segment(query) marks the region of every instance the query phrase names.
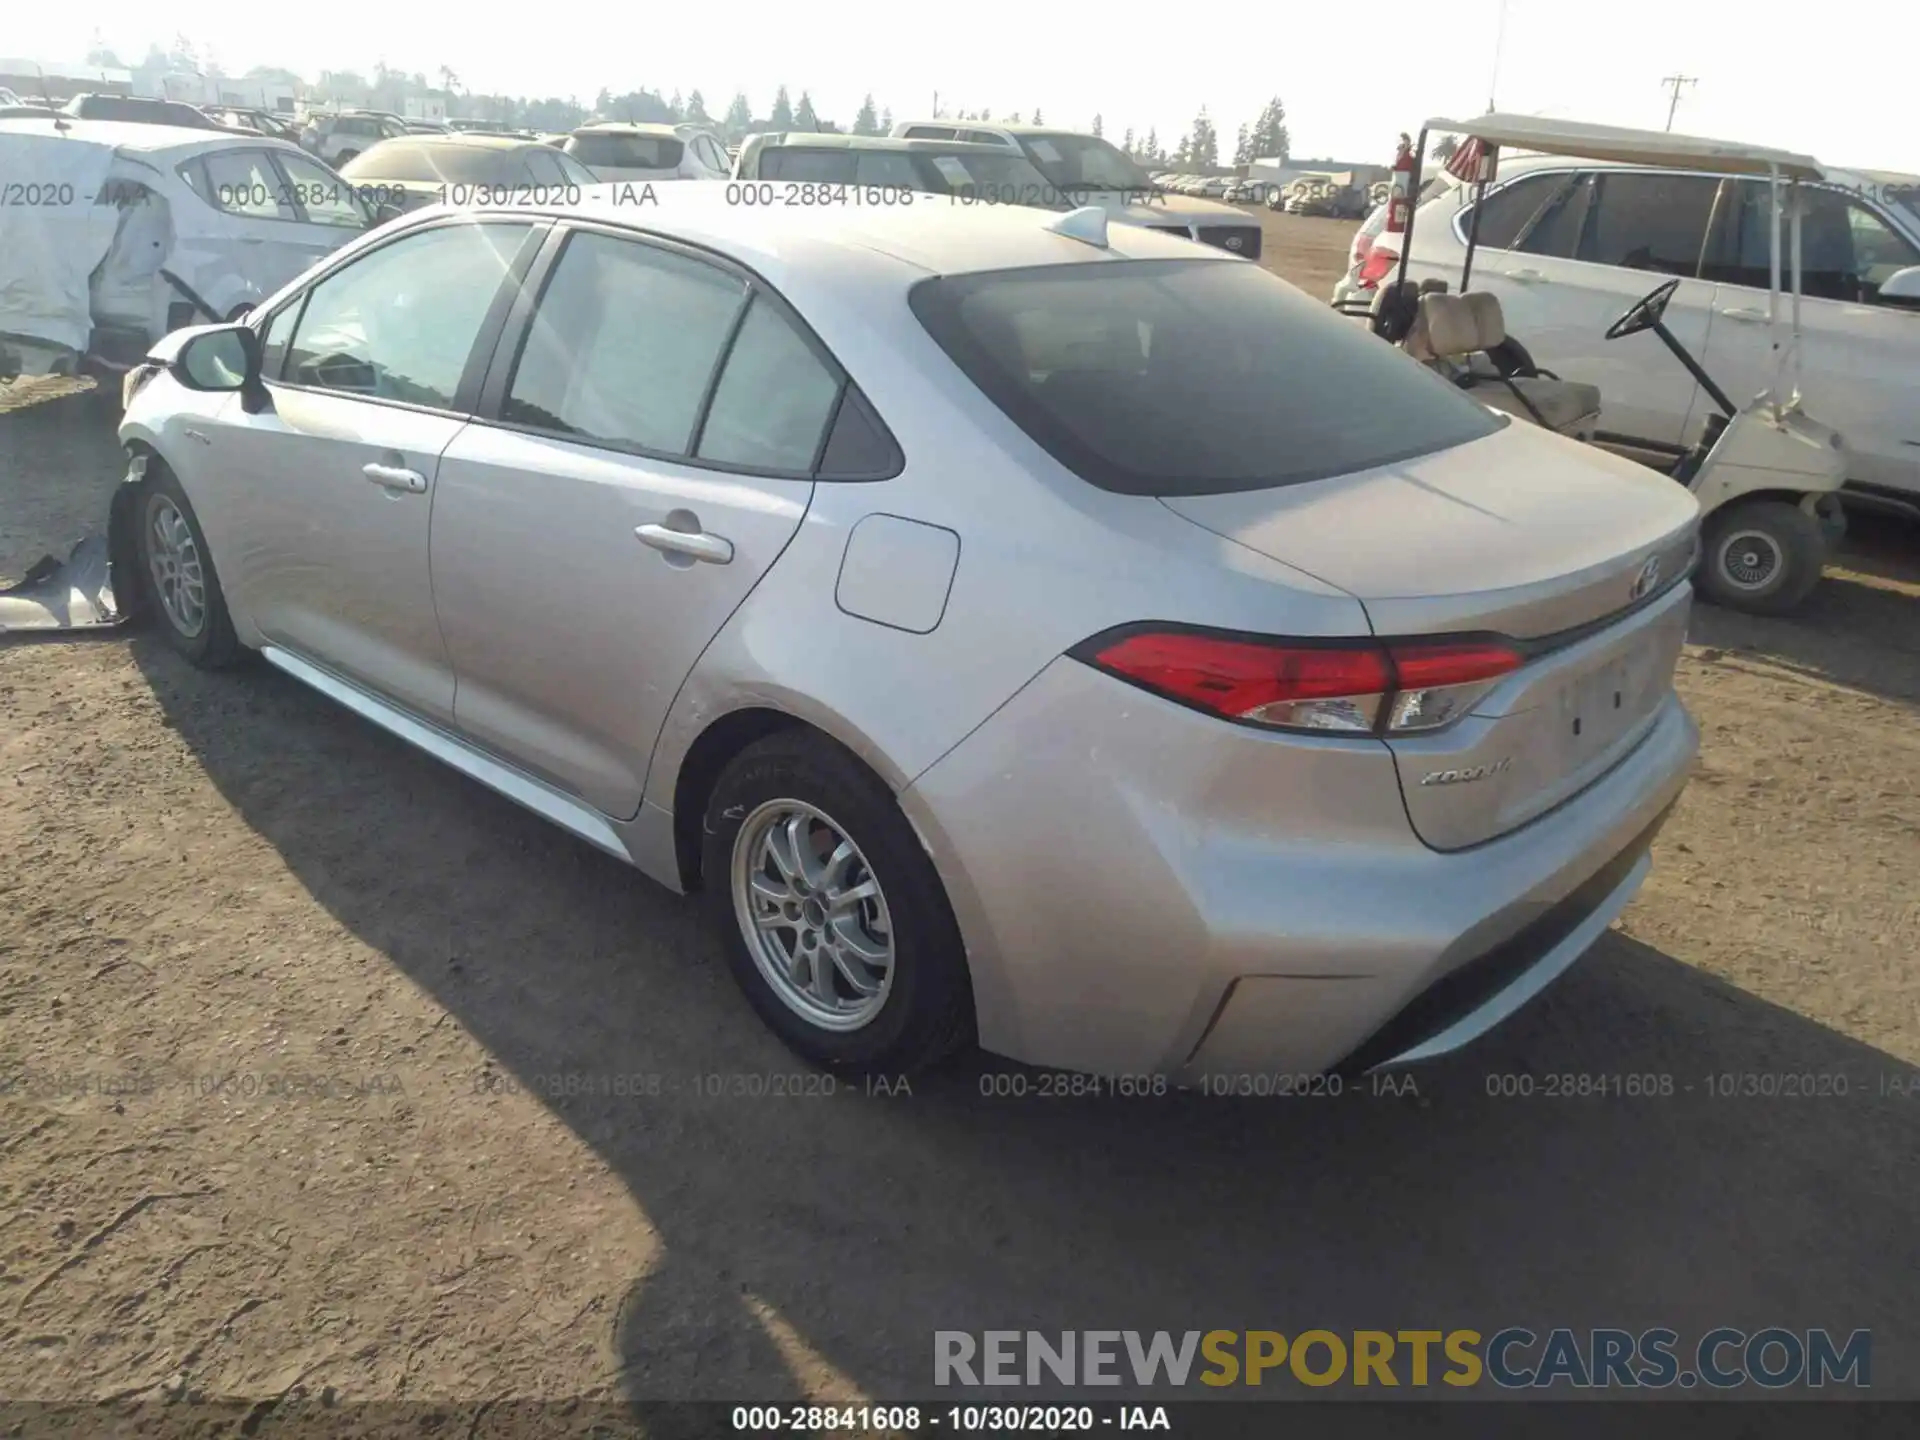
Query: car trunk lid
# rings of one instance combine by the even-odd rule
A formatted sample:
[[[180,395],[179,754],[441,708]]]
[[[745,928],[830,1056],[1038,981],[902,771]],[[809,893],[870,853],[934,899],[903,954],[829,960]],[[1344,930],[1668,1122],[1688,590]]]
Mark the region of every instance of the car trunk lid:
[[[1437,733],[1389,737],[1412,825],[1426,843],[1444,851],[1465,848],[1511,831],[1569,799],[1625,757],[1651,729],[1668,695],[1685,627],[1699,510],[1685,488],[1652,471],[1515,422],[1483,440],[1354,475],[1238,494],[1162,497],[1163,504],[1190,521],[1354,595],[1378,636],[1497,635],[1514,642],[1523,663],[1479,698],[1465,717]]]

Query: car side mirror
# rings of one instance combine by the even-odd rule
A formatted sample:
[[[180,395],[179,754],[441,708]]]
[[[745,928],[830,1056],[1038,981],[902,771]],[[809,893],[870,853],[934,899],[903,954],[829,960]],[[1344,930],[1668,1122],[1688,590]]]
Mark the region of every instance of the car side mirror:
[[[1920,266],[1909,266],[1894,272],[1879,288],[1878,297],[1881,301],[1907,308],[1920,308]]]
[[[189,339],[181,346],[170,368],[176,380],[189,389],[205,392],[238,392],[259,379],[260,369],[259,337],[246,325],[230,325],[208,330]]]
[[[241,393],[246,412],[257,413],[270,403],[264,383],[260,334],[248,325],[238,324],[206,329],[183,343],[168,368],[172,376],[187,389],[208,393]]]

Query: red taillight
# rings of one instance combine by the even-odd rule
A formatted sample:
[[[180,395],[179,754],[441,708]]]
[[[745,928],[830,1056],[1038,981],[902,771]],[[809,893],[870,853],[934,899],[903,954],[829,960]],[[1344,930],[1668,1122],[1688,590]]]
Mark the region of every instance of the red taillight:
[[[1370,248],[1363,261],[1357,280],[1363,288],[1374,288],[1392,272],[1400,257],[1396,252],[1375,245]]]
[[[1090,663],[1169,698],[1241,722],[1285,729],[1358,733],[1404,733],[1436,730],[1456,720],[1501,677],[1523,663],[1517,651],[1496,642],[1460,640],[1341,644],[1235,639],[1196,632],[1148,630],[1090,642],[1074,652]]]

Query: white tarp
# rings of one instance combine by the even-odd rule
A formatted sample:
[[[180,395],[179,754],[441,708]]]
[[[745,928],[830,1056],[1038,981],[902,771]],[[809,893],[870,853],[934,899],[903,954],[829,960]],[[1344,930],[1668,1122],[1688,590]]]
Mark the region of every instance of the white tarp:
[[[20,186],[20,199],[45,201],[50,195],[56,203],[10,203],[0,206],[0,334],[20,335],[84,353],[93,327],[90,278],[114,241],[121,214],[114,206],[95,204],[116,157],[112,147],[47,133],[17,130],[0,121],[0,175],[10,187]]]

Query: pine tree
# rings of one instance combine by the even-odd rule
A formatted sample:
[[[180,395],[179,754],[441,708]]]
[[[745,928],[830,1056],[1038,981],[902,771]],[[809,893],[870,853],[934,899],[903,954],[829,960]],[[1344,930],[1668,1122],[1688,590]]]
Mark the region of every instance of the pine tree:
[[[881,133],[886,134],[890,133],[894,123],[890,108],[883,108],[880,119]]]
[[[724,119],[724,128],[728,135],[736,138],[744,135],[752,129],[753,119],[750,103],[744,92],[737,92],[730,104]]]
[[[1103,117],[1097,113],[1092,117],[1091,128],[1091,133],[1096,137],[1103,137]]]
[[[1217,167],[1219,163],[1219,148],[1217,135],[1204,105],[1195,120],[1188,141],[1188,158],[1191,163],[1203,167]]]
[[[803,131],[818,131],[821,127],[808,92],[803,91],[793,115],[793,128]]]
[[[770,128],[774,131],[790,131],[795,129],[795,117],[786,86],[778,87],[770,116]]]
[[[1289,157],[1290,145],[1283,104],[1277,96],[1268,102],[1255,122],[1249,140],[1250,158],[1277,158],[1283,161]]]
[[[1121,145],[1122,151],[1130,156],[1136,155],[1134,131],[1129,126],[1124,133]]]
[[[710,124],[712,118],[706,110],[701,90],[695,89],[688,98],[686,109],[686,119],[692,122]]]
[[[1161,148],[1157,139],[1157,130],[1150,127],[1145,144],[1144,157],[1157,162],[1165,163],[1168,157]]]
[[[1037,108],[1033,111],[1032,123],[1037,126],[1044,123],[1041,110]]]
[[[676,89],[668,102],[668,107],[676,120],[686,118],[686,112],[681,92]]]
[[[873,136],[880,133],[872,95],[868,93],[865,97],[853,123],[853,134],[859,136]]]

